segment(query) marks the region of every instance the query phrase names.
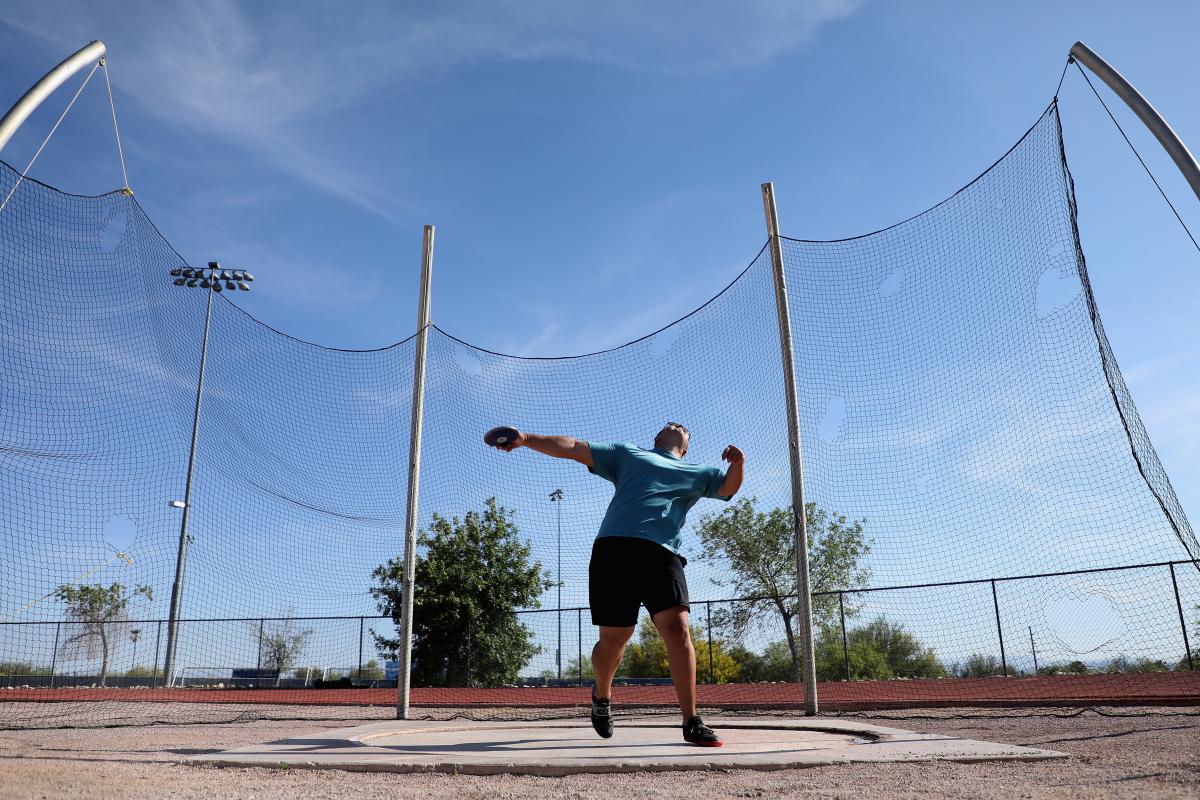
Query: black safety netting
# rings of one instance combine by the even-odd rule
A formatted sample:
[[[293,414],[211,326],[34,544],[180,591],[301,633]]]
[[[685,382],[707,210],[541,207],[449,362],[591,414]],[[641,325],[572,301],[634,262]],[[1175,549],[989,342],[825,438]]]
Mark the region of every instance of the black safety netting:
[[[24,180],[0,214],[0,263],[11,277],[0,297],[0,549],[0,727],[212,721],[259,717],[389,718],[396,714],[397,641],[414,373],[421,336],[372,352],[330,349],[294,339],[250,318],[224,295],[173,284],[169,271],[187,266],[128,194],[76,197]],[[1053,105],[1008,154],[967,187],[931,210],[881,232],[843,241],[781,240],[793,337],[812,571],[814,651],[823,710],[1185,702],[1200,695],[1200,547],[1142,426],[1099,322],[1079,244],[1057,110]],[[802,714],[802,651],[791,530],[787,419],[771,250],[765,247],[727,288],[686,318],[626,346],[573,358],[523,358],[494,353],[428,328],[410,716],[524,718],[583,713],[597,633],[588,610],[588,554],[613,488],[579,464],[521,449],[507,454],[483,446],[481,434],[493,425],[647,447],[666,421],[682,422],[693,433],[686,460],[715,465],[729,443],[747,452],[747,481],[732,501],[701,500],[689,514],[684,540],[700,708]],[[615,702],[629,709],[673,711],[675,702],[665,646],[644,611],[616,678]],[[179,616],[171,617],[185,491],[207,305],[212,305]],[[18,176],[5,166],[0,187],[7,196]]]

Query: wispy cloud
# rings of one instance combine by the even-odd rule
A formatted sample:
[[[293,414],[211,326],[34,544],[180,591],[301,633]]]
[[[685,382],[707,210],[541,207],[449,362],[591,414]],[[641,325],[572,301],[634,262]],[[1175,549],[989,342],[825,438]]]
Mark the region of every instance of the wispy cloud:
[[[117,10],[74,3],[29,0],[8,4],[0,19],[7,27],[52,44],[62,54],[99,35],[109,46],[118,88],[135,99],[145,112],[163,121],[229,140],[326,193],[389,219],[407,210],[395,191],[374,176],[355,171],[335,143],[317,141],[306,124],[353,106],[369,104],[373,95],[426,86],[456,67],[493,61],[563,59],[676,74],[707,73],[752,68],[806,44],[823,24],[852,14],[860,0],[749,0],[711,5],[702,10],[683,2],[660,3],[652,8],[627,0],[581,5],[539,0],[523,2],[464,2],[427,9],[380,2],[358,4],[349,15],[345,7],[316,3],[242,4],[221,0],[184,4],[126,3]]]

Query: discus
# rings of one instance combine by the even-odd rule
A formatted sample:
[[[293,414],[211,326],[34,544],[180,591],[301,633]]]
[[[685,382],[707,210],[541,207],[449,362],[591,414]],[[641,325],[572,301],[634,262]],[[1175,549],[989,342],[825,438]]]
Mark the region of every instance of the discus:
[[[518,439],[520,435],[519,431],[513,427],[505,426],[500,426],[489,430],[484,436],[484,441],[487,445],[498,448],[506,446],[512,443]]]

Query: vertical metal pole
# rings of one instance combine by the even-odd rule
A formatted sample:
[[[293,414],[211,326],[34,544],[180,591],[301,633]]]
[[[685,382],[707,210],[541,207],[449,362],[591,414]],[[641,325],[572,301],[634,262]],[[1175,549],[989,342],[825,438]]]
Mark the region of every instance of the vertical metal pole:
[[[364,617],[360,616],[358,657],[358,677],[359,681],[363,681],[363,647],[365,623]]]
[[[1169,565],[1171,577],[1185,648],[1185,653],[1189,671],[1194,671],[1193,657],[1188,636],[1185,618],[1181,602],[1174,566],[1173,563]]]
[[[712,625],[711,620],[711,601],[706,601],[706,625],[708,642],[709,684],[715,684]]]
[[[57,655],[59,644],[62,621],[56,623],[54,646],[52,653],[52,659],[50,681],[50,688],[54,688],[56,680],[56,669]]]
[[[431,277],[435,232],[434,226],[426,225],[423,232],[422,265],[419,300],[417,341],[415,358],[410,431],[410,447],[404,556],[403,597],[402,601],[397,706],[397,719],[406,719],[409,713],[410,699],[414,588],[417,535],[420,463],[425,393],[425,375],[431,302]]]
[[[211,317],[213,290],[209,289],[207,293],[206,313],[191,440],[186,478],[185,493],[174,582],[171,595],[165,663],[165,678],[170,682],[174,673],[178,630],[178,622],[182,599],[182,591],[188,543],[188,525],[192,504],[192,494],[195,463]]]
[[[562,493],[559,489],[556,505],[557,511],[557,601],[558,643],[556,653],[557,677],[560,681],[562,677],[561,661],[562,649],[562,596],[561,547],[561,511]]]
[[[468,688],[472,688],[471,660],[472,648],[473,619],[468,618],[467,635],[467,645],[465,658],[466,678],[466,684]]]
[[[258,661],[254,666],[254,688],[258,688],[258,681],[263,680],[263,630],[264,620],[260,619],[258,622]]]
[[[107,671],[109,663],[109,647],[107,638],[105,632],[105,621],[99,621],[99,633],[101,640],[102,657],[101,674],[101,687],[103,688],[107,679]]]
[[[577,608],[577,635],[578,657],[578,668],[580,683],[581,687],[584,681],[582,662],[582,608]]]
[[[162,632],[162,621],[158,620],[156,627],[156,638],[153,681],[156,686],[158,678],[157,673],[159,663],[160,648]]]
[[[995,580],[990,581],[993,596],[995,615],[1001,655],[1003,675],[1008,678],[1008,673],[1003,634],[998,603],[996,584]]]
[[[1029,626],[1029,633],[1034,666],[1034,674],[1036,675],[1039,670],[1039,666],[1037,657],[1036,646],[1032,629],[1032,626]]]
[[[803,482],[803,467],[800,423],[789,307],[773,184],[764,182],[761,186],[774,274],[775,293],[786,398],[793,515],[797,566],[798,621],[802,663],[802,678],[805,688],[805,714],[814,716],[818,711],[809,564]]]
[[[844,600],[844,592],[839,592],[839,602],[840,624],[843,641],[844,661],[845,665],[846,681],[848,682],[852,680],[848,648],[848,640],[845,621]]]

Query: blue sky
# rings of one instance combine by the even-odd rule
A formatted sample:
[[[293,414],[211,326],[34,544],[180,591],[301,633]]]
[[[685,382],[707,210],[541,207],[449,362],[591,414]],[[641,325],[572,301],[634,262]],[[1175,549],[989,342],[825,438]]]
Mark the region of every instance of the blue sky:
[[[571,355],[611,347],[657,329],[703,302],[746,267],[765,239],[758,185],[774,180],[785,235],[825,240],[873,231],[944,199],[994,161],[1035,121],[1052,95],[1070,45],[1080,38],[1106,57],[1151,99],[1194,150],[1200,145],[1192,39],[1200,9],[1187,3],[1082,3],[830,2],[659,3],[651,11],[636,3],[283,4],[9,3],[0,14],[0,97],[14,100],[49,67],[91,38],[106,41],[131,186],[150,217],[185,258],[247,267],[261,279],[237,301],[260,320],[300,338],[338,347],[373,348],[405,338],[414,330],[422,224],[438,225],[432,317],[440,327],[483,348],[521,355]],[[1144,421],[1186,511],[1200,517],[1200,356],[1192,343],[1200,329],[1200,255],[1196,252],[1073,67],[1061,94],[1068,158],[1076,180],[1084,249],[1105,327]],[[101,193],[121,185],[103,84],[94,81],[30,174],[70,192]],[[1200,230],[1198,202],[1154,141],[1108,92],[1104,94],[1189,224]],[[27,123],[0,156],[22,168],[70,97],[62,89]]]
[[[775,181],[784,233],[803,238],[835,238],[878,229],[939,201],[993,161],[1041,113],[1074,40],[1086,40],[1145,92],[1187,141],[1200,138],[1189,36],[1200,10],[1188,3],[1149,3],[1133,14],[1124,3],[986,4],[855,2],[720,4],[550,3],[356,4],[354,14],[329,4],[155,4],[9,3],[0,17],[0,95],[14,99],[58,59],[93,37],[106,41],[132,187],[163,233],[188,259],[245,265],[262,276],[256,292],[238,301],[258,318],[301,338],[341,347],[374,347],[404,338],[414,330],[421,225],[438,225],[433,314],[438,325],[475,344],[515,354],[558,355],[612,346],[658,328],[711,296],[747,263],[765,238],[757,184]],[[1194,340],[1200,301],[1200,260],[1078,75],[1069,74],[1062,95],[1068,154],[1078,183],[1085,250],[1106,327],[1143,416],[1186,508],[1200,507],[1200,381]],[[103,86],[92,85],[31,174],[71,192],[98,193],[120,185]],[[1200,228],[1196,202],[1157,145],[1123,108],[1117,111],[1188,220]],[[2,155],[23,166],[69,97],[60,91],[20,132]],[[491,301],[498,290],[508,298],[501,312]]]

